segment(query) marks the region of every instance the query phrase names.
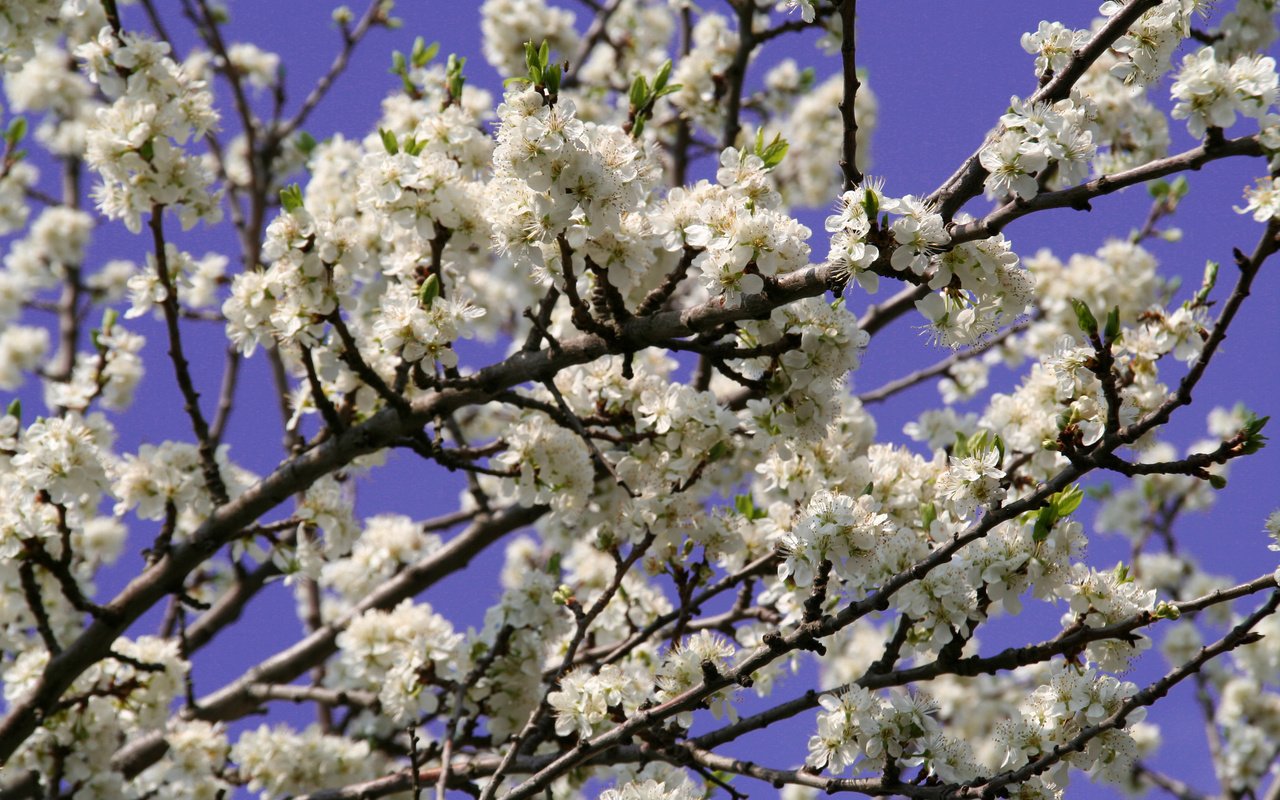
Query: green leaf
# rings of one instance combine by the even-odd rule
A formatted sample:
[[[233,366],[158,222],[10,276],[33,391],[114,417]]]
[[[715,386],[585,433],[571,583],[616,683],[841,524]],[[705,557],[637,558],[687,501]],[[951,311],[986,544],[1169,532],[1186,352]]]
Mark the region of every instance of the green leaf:
[[[407,71],[407,63],[404,54],[397,50],[392,52],[392,66],[389,70],[389,74],[400,75],[404,75]]]
[[[466,79],[462,73],[467,59],[454,54],[450,54],[446,63],[446,75],[448,83],[448,90],[451,96],[456,99],[461,98]]]
[[[1109,483],[1102,483],[1102,484],[1090,487],[1085,490],[1085,495],[1091,499],[1096,500],[1104,500],[1112,496],[1114,489]]]
[[[1133,579],[1129,571],[1129,567],[1122,562],[1118,562],[1113,570],[1113,574],[1116,576],[1118,583],[1123,584],[1133,582]]]
[[[1224,476],[1210,472],[1207,479],[1212,488],[1216,490],[1224,489],[1227,485],[1227,480]]]
[[[314,137],[305,131],[300,131],[295,138],[295,144],[298,150],[305,156],[309,156],[314,150],[318,144]]]
[[[1167,197],[1170,191],[1170,186],[1168,182],[1163,180],[1157,180],[1149,183],[1147,188],[1150,195],[1153,199],[1161,200]]]
[[[672,63],[671,59],[666,59],[660,67],[654,81],[654,91],[658,93],[662,92],[667,85],[672,68]]]
[[[4,137],[7,144],[11,149],[15,147],[20,140],[24,137],[27,131],[27,122],[24,117],[19,116],[12,119],[5,133]]]
[[[22,404],[20,398],[14,398],[9,404],[6,411],[6,415],[14,417],[20,420],[22,411]]]
[[[389,154],[394,155],[399,152],[399,147],[394,133],[385,129],[379,128],[379,135],[385,150]]]
[[[1178,201],[1187,195],[1189,191],[1189,183],[1185,175],[1181,175],[1172,182],[1169,192],[1173,200]]]
[[[879,211],[878,196],[876,192],[870,188],[866,188],[863,204],[868,219],[874,222]]]
[[[1064,518],[1077,510],[1086,495],[1077,483],[1051,496],[1050,501],[1058,518]]]
[[[737,513],[745,518],[749,521],[755,521],[767,517],[766,512],[755,507],[753,497],[749,494],[741,494],[734,497],[734,506]]]
[[[554,95],[558,93],[560,86],[562,69],[559,64],[553,64],[543,69],[543,82],[547,89],[549,94]]]
[[[1247,416],[1244,428],[1246,434],[1252,437],[1259,434],[1269,421],[1270,416],[1258,417],[1251,413]]]
[[[1074,297],[1069,299],[1075,313],[1080,329],[1092,338],[1098,334],[1098,324],[1095,317],[1083,300]]]
[[[422,37],[416,37],[412,60],[413,65],[420,68],[426,66],[438,54],[440,46],[438,41],[424,47]]]
[[[1202,306],[1207,304],[1209,295],[1212,291],[1216,283],[1220,267],[1219,263],[1215,261],[1207,260],[1204,270],[1201,285],[1195,296],[1191,302],[1192,306]]]
[[[146,161],[150,162],[154,157],[154,145],[153,141],[149,139],[142,144],[138,149],[140,156]]]
[[[1104,334],[1107,341],[1112,342],[1119,336],[1120,330],[1120,317],[1119,306],[1114,306],[1109,313],[1105,323]]]
[[[766,148],[762,157],[766,169],[772,169],[782,162],[789,148],[789,143],[784,140],[776,140]]]
[[[297,184],[291,184],[279,190],[279,195],[282,206],[286,213],[290,213],[303,206],[303,201],[300,189]]]
[[[1032,538],[1034,542],[1039,543],[1047,539],[1051,532],[1055,519],[1054,509],[1050,506],[1046,506],[1037,512],[1035,522],[1033,526]]]
[[[427,277],[420,288],[419,293],[419,298],[424,308],[430,308],[433,302],[440,294],[440,282],[438,276],[433,273]]]
[[[647,83],[643,75],[637,75],[631,85],[629,93],[629,101],[632,108],[637,110],[643,107],[649,95],[649,91]]]
[[[928,530],[937,519],[938,516],[936,507],[934,503],[921,504],[920,510],[922,526],[923,530]]]

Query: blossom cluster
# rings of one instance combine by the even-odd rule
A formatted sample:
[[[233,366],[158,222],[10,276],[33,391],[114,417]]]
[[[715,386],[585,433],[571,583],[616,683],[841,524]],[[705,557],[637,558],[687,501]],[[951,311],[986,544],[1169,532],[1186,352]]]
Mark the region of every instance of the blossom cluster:
[[[1062,258],[1003,234],[1005,218],[1077,193],[1101,204],[1107,176],[1166,157],[1170,118],[1150,94],[1189,35],[1203,41],[1173,73],[1173,115],[1203,140],[1206,166],[1239,115],[1257,120],[1260,131],[1225,150],[1280,153],[1272,0],[1248,0],[1200,31],[1201,0],[1104,4],[1092,29],[1045,21],[1022,38],[1042,91],[1013,100],[961,172],[937,191],[887,195],[883,179],[865,177],[878,102],[864,84],[852,100],[856,137],[840,109],[851,72],[822,76],[788,61],[755,75],[752,53],[792,29],[819,28],[826,48],[842,37],[838,8],[805,0],[755,0],[733,18],[682,0],[603,3],[592,23],[548,0],[488,0],[479,6],[486,60],[509,79],[499,100],[422,42],[393,57],[391,91],[365,136],[315,138],[300,129],[331,78],[289,118],[282,57],[246,42],[220,42],[223,8],[206,13],[205,44],[182,59],[96,0],[0,4],[0,63],[11,110],[41,116],[32,139],[72,170],[80,158],[98,174],[97,213],[53,196],[19,150],[26,122],[6,127],[0,181],[0,390],[40,379],[47,415],[13,403],[0,418],[0,654],[6,708],[37,723],[4,764],[43,793],[126,798],[415,790],[428,773],[490,798],[506,790],[578,799],[603,782],[602,800],[690,800],[727,768],[813,788],[825,774],[899,778],[930,791],[982,784],[1034,764],[1033,775],[998,791],[1022,798],[1063,796],[1072,770],[1134,790],[1161,735],[1140,719],[1148,695],[1118,677],[1156,643],[1175,671],[1202,657],[1209,632],[1240,625],[1232,583],[1173,546],[1176,517],[1210,508],[1234,458],[1260,448],[1262,419],[1241,408],[1215,410],[1203,440],[1175,449],[1162,426],[1191,392],[1248,284],[1224,305],[1213,265],[1198,292],[1159,278],[1155,227],[1186,193],[1165,187],[1144,230]],[[1227,657],[1196,666],[1214,700],[1220,779],[1242,796],[1263,785],[1280,735],[1280,623],[1269,616]],[[819,706],[802,770],[747,767],[697,747],[703,724],[736,739],[740,691],[766,696],[808,663],[815,652],[822,688],[789,708]],[[194,656],[267,585],[291,592],[309,635],[210,695]],[[278,387],[285,459],[262,479],[232,461],[227,422],[243,361],[267,362]],[[457,512],[426,520],[367,507],[367,479],[396,447],[465,474]],[[116,434],[144,379],[143,352],[161,323],[196,438],[139,442]],[[852,381],[875,334],[914,307],[931,342],[954,348],[938,365],[873,390]],[[232,344],[221,398],[206,419],[181,342],[202,324]],[[992,653],[982,626],[1034,603],[1062,622],[1041,645]],[[451,575],[500,547],[504,559],[494,591],[465,587],[484,619],[469,627],[445,615]],[[198,253],[164,235],[164,208],[189,225],[230,211],[243,251]],[[893,435],[877,425],[875,403],[933,378],[944,402]],[[92,242],[102,220],[151,229],[145,255],[104,262]],[[235,726],[241,716],[289,699],[319,707],[316,726]],[[140,541],[142,576],[114,601],[98,595],[100,569]],[[149,596],[172,598],[159,635],[103,639],[102,631],[136,622]],[[1241,213],[1268,224],[1280,216],[1280,178],[1248,188]],[[369,26],[394,27],[382,2],[359,24],[345,7],[334,13],[346,57]],[[1130,562],[1102,570],[1085,557],[1092,536],[1125,535]],[[213,80],[233,86],[241,131],[220,139]],[[827,207],[825,259],[807,218],[796,207]],[[478,371],[469,338],[509,349]],[[1132,477],[1116,488],[1088,483],[1093,469]],[[894,298],[869,306],[882,281],[905,285]],[[1280,511],[1264,523],[1273,549],[1280,548]],[[1109,30],[1118,13],[1138,17],[1125,31]]]
[[[193,78],[169,57],[169,45],[126,32],[121,34],[105,26],[95,39],[76,48],[75,56],[83,60],[89,77],[113,103],[98,111],[96,122],[86,133],[86,161],[104,180],[94,192],[100,210],[110,219],[122,219],[132,232],[140,231],[142,216],[164,206],[176,210],[185,229],[199,220],[216,223],[221,215],[218,193],[212,189],[213,175],[202,159],[185,152],[182,145],[217,128],[219,119],[206,84]]]

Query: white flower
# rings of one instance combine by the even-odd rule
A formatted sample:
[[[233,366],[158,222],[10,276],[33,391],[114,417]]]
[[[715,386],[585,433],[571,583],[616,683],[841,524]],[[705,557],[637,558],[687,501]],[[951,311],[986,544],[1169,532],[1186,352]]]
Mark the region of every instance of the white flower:
[[[1048,162],[1042,150],[1035,144],[1026,140],[1015,132],[1006,132],[980,151],[979,158],[982,166],[988,173],[985,183],[988,196],[1002,198],[1011,193],[1022,199],[1033,199],[1039,189],[1034,175],[1045,168]]]
[[[1244,196],[1247,202],[1245,207],[1233,207],[1236,212],[1242,214],[1252,214],[1254,220],[1258,222],[1265,222],[1272,219],[1280,218],[1280,178],[1263,178],[1257,180],[1253,187],[1247,187],[1244,191]]]
[[[607,789],[599,795],[599,800],[692,800],[699,795],[687,784],[679,784],[668,790],[666,783],[649,779],[642,782],[633,782],[625,784],[619,789]]]
[[[936,487],[940,497],[950,502],[959,517],[971,517],[980,505],[989,505],[1003,499],[1004,491],[1000,487],[1000,481],[1006,474],[999,468],[1000,454],[994,446],[978,453],[961,457],[951,456],[949,469],[938,478]]]
[[[1269,545],[1269,549],[1275,551],[1280,551],[1280,509],[1277,509],[1268,516],[1264,525],[1264,530],[1273,541]]]
[[[1060,71],[1068,64],[1074,53],[1088,41],[1089,31],[1069,29],[1057,22],[1040,21],[1037,31],[1023,34],[1020,41],[1022,47],[1028,53],[1036,55],[1035,64],[1035,72],[1037,76],[1042,76]]]
[[[683,643],[670,649],[655,675],[658,691],[655,698],[660,702],[667,701],[703,684],[705,680],[705,671],[708,667],[723,676],[731,666],[736,650],[732,643],[717,634],[706,629],[686,638]],[[707,699],[715,718],[720,718],[727,713],[736,717],[730,701],[729,690],[720,690]],[[692,724],[692,712],[683,712],[677,716],[677,721],[686,728]]]
[[[900,199],[883,198],[882,210],[901,216],[890,225],[893,238],[898,245],[891,256],[891,265],[898,271],[910,270],[918,275],[923,274],[936,247],[948,243],[950,239],[940,214],[933,208],[912,195],[907,195]]]
[[[816,11],[813,0],[779,0],[776,9],[782,12],[789,13],[797,9],[801,10],[801,16],[804,22],[815,22]]]

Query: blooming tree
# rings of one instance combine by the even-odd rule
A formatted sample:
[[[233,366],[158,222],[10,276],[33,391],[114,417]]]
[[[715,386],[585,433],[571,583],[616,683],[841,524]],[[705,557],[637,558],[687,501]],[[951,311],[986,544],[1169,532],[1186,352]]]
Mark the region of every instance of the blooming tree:
[[[1151,766],[1161,735],[1143,714],[1181,682],[1197,686],[1223,797],[1276,796],[1280,708],[1280,599],[1274,563],[1236,581],[1208,574],[1177,543],[1179,515],[1209,506],[1230,462],[1263,447],[1265,416],[1217,408],[1204,440],[1180,452],[1161,435],[1190,402],[1280,235],[1275,0],[1241,0],[1224,12],[1205,0],[1107,0],[1090,19],[1044,22],[1023,37],[1028,84],[949,179],[932,191],[864,175],[878,106],[857,65],[855,0],[607,0],[555,6],[540,0],[485,0],[484,57],[509,79],[500,98],[468,81],[464,60],[422,42],[393,56],[386,100],[364,139],[314,138],[304,128],[370,30],[396,26],[389,0],[333,11],[339,48],[330,70],[288,114],[278,56],[226,36],[227,10],[208,0],[117,7],[115,0],[2,0],[0,55],[8,104],[0,185],[0,233],[9,236],[0,276],[0,390],[38,381],[46,408],[14,402],[0,420],[1,797],[214,798],[245,790],[265,797],[366,798],[463,790],[482,799],[595,796],[624,800],[828,792],[926,798],[1055,798],[1080,780],[1201,798],[1185,778]],[[1149,240],[1177,238],[1168,223],[1188,190],[1178,173],[1249,158],[1259,177],[1237,210],[1259,223],[1256,245],[1225,243],[1199,285],[1177,286],[1159,273]],[[1022,257],[1004,228],[1047,209],[1103,207],[1118,190],[1146,184],[1154,200],[1144,225],[1092,253]],[[224,686],[198,686],[191,671],[275,580],[294,593],[304,634]],[[396,449],[467,476],[456,509],[427,518],[353,512],[354,477],[377,472]],[[269,363],[287,441],[277,465],[260,476],[239,465],[226,435],[242,361]],[[118,448],[143,371],[144,333],[168,343],[149,380],[177,382],[191,436]],[[882,330],[905,319],[923,327],[936,364],[856,393],[849,377]],[[431,588],[489,548],[506,548],[478,630],[451,622]],[[937,382],[944,402],[906,427],[904,441],[876,428],[874,405],[920,383]],[[191,331],[214,323],[230,343],[219,395],[201,398]],[[1061,624],[1001,650],[982,644],[985,622],[1049,608]],[[829,77],[765,59],[774,43],[810,31],[831,54]],[[725,754],[795,717],[811,737],[798,756]],[[88,257],[95,227],[119,223],[140,236],[128,261]],[[228,225],[239,249],[197,257],[177,228]],[[1128,536],[1133,558],[1113,568],[1090,563],[1084,547],[1103,530]],[[126,550],[140,554],[138,574],[115,595],[97,591],[96,574]],[[501,341],[506,355],[481,364],[459,340]],[[1133,663],[1167,661],[1153,681],[1125,679]],[[785,673],[807,665],[820,683],[797,693]],[[817,238],[792,209],[829,209]],[[183,53],[168,31],[191,25],[202,44]],[[280,712],[291,702],[315,707],[313,725]],[[1174,124],[1200,143],[1170,153]],[[995,369],[1014,375],[1006,392],[987,388]],[[1280,512],[1256,524],[1280,542]],[[158,635],[135,623],[165,608]]]

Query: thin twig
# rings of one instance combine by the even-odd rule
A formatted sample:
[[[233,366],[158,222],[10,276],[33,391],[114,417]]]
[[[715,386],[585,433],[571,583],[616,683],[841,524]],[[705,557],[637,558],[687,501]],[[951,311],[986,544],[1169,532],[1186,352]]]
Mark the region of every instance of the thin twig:
[[[165,293],[161,305],[168,335],[169,353],[179,388],[184,399],[184,409],[190,419],[196,438],[205,484],[215,504],[224,505],[229,501],[227,490],[216,460],[215,447],[208,424],[199,406],[199,396],[191,377],[190,366],[184,353],[179,322],[179,301],[174,279],[169,269],[163,223],[163,206],[157,205],[152,208],[149,224],[153,237],[157,275]]]

